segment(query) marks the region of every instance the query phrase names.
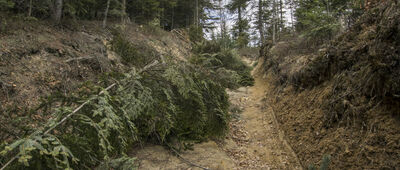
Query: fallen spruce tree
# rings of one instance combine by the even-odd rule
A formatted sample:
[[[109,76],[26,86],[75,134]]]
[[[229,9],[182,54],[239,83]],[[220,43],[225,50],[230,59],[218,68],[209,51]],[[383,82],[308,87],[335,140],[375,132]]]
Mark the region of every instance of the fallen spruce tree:
[[[96,168],[103,169],[134,169],[134,159],[125,155],[134,144],[145,142],[150,142],[168,145],[171,141],[192,142],[197,142],[217,137],[223,137],[226,131],[229,119],[228,111],[229,103],[225,88],[221,83],[212,78],[210,72],[199,66],[189,64],[185,62],[176,60],[172,57],[144,58],[140,59],[126,40],[115,37],[113,42],[114,50],[134,66],[142,66],[140,70],[134,69],[124,74],[116,73],[107,75],[100,83],[89,82],[85,83],[77,91],[66,96],[60,96],[44,102],[42,108],[51,108],[46,112],[51,113],[51,118],[43,127],[33,131],[30,135],[24,136],[9,144],[5,143],[0,146],[0,161],[3,169],[91,169]],[[126,57],[137,57],[132,59]],[[116,48],[121,46],[125,48]]]
[[[227,96],[223,87],[207,78],[205,74],[194,67],[180,63],[174,63],[173,66],[152,64],[139,71],[133,71],[123,76],[126,77],[103,90],[99,87],[89,87],[94,91],[102,91],[97,95],[90,95],[74,102],[58,101],[52,101],[61,107],[56,108],[51,120],[41,129],[6,146],[1,153],[4,158],[15,155],[4,167],[9,166],[11,170],[21,166],[31,167],[33,169],[49,169],[69,168],[78,169],[95,167],[104,162],[110,162],[126,153],[131,145],[136,142],[152,141],[162,144],[173,138],[177,138],[181,140],[199,141],[223,135],[227,128],[228,118],[227,110],[229,105]],[[131,162],[131,159],[121,158],[126,162]],[[19,161],[13,162],[14,158]]]

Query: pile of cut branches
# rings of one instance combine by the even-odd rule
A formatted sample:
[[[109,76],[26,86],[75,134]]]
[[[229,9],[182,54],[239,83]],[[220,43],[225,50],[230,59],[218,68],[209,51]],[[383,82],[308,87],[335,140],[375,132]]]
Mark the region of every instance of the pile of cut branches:
[[[3,169],[18,169],[22,168],[41,169],[92,169],[96,167],[119,169],[134,169],[134,159],[125,156],[130,147],[141,142],[150,142],[165,144],[171,141],[202,141],[211,138],[224,136],[228,126],[229,117],[228,112],[229,104],[228,97],[225,91],[226,87],[210,78],[210,72],[198,66],[188,64],[171,58],[163,59],[162,63],[148,61],[144,59],[124,59],[134,63],[140,60],[140,65],[147,63],[141,70],[133,69],[127,73],[116,76],[106,76],[103,82],[93,83],[86,83],[75,93],[45,102],[51,113],[51,119],[44,125],[26,136],[22,136],[17,140],[11,143],[1,143],[0,148],[0,164]],[[108,84],[107,88],[101,88],[101,84]],[[136,57],[139,55],[125,55],[125,57]],[[123,44],[129,48],[129,44]]]

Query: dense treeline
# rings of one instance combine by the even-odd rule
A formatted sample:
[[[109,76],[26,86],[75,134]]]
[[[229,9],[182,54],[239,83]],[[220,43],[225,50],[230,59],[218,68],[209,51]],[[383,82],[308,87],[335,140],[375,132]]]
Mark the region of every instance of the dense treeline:
[[[289,37],[300,37],[313,43],[309,45],[319,45],[324,44],[327,40],[331,40],[335,35],[348,29],[356,22],[357,18],[363,14],[363,12],[378,2],[374,0],[354,0],[350,1],[342,0],[323,0],[319,1],[301,0],[231,0],[224,4],[216,3],[216,10],[221,9],[218,16],[221,30],[217,31],[221,34],[220,37],[226,37],[226,28],[227,16],[233,20],[233,24],[229,31],[231,36],[235,42],[237,47],[243,48],[250,45],[255,46],[262,46],[265,42],[269,41],[274,44],[280,41],[285,41]]]
[[[178,28],[186,27],[190,25],[204,25],[209,16],[207,14],[207,10],[214,8],[213,3],[209,0],[198,0],[194,1],[180,0],[0,0],[0,11],[4,11],[13,15],[17,14],[22,16],[33,17],[40,19],[45,19],[52,18],[55,22],[59,22],[65,19],[94,20],[106,20],[107,17],[115,19],[115,20],[120,19],[125,22],[130,21],[143,24],[151,23],[156,24],[167,30]]]
[[[128,22],[133,22],[141,24],[150,24],[155,25],[167,30],[192,26],[196,26],[200,28],[216,28],[215,23],[220,23],[219,37],[233,36],[232,37],[238,47],[244,47],[248,46],[250,42],[260,45],[269,40],[275,43],[280,40],[282,40],[289,35],[296,34],[306,38],[318,45],[327,40],[331,40],[338,33],[349,28],[363,12],[378,2],[374,0],[323,0],[319,1],[299,0],[232,0],[227,2],[220,0],[195,0],[191,1],[185,0],[0,0],[0,11],[13,15],[32,17],[39,19],[48,19],[52,18],[56,23],[67,19],[90,20],[102,20],[105,27],[107,24],[107,19],[115,21]],[[234,21],[232,28],[227,28],[228,16],[232,16]]]
[[[256,18],[253,22],[257,31],[257,34],[260,44],[266,41],[270,41],[274,44],[281,40],[285,40],[285,37],[294,35],[298,35],[314,43],[310,45],[319,45],[324,44],[327,40],[331,40],[334,36],[341,32],[350,28],[354,24],[358,17],[362,15],[366,9],[370,8],[374,4],[378,2],[374,0],[354,0],[350,1],[346,0],[323,0],[319,1],[303,0],[257,0],[253,5],[258,7],[257,13],[251,14]],[[240,2],[246,3],[242,0],[233,0]]]

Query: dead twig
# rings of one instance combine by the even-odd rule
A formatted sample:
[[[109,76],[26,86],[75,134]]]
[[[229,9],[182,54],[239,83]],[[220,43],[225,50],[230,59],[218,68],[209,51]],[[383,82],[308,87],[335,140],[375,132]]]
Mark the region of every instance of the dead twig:
[[[186,159],[181,156],[178,151],[177,151],[172,147],[168,144],[167,145],[173,153],[177,155],[178,157],[179,158],[183,161],[191,166],[200,168],[201,169],[206,170],[210,170],[210,169],[194,163],[189,161],[189,160]]]
[[[181,39],[181,40],[187,42],[185,43],[190,43],[190,40],[187,40],[183,34],[178,31],[179,30],[174,29],[174,30],[171,31],[176,34],[177,35],[179,35],[177,37]]]

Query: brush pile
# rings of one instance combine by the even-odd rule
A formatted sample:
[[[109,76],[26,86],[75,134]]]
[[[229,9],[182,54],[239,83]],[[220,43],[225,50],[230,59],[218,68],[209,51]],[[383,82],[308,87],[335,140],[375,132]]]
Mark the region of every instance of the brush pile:
[[[209,71],[197,65],[193,65],[181,60],[174,56],[162,56],[153,48],[148,47],[144,44],[140,46],[133,43],[124,29],[116,28],[110,45],[116,58],[124,63],[115,62],[125,68],[130,67],[130,70],[120,70],[108,71],[95,80],[88,80],[79,85],[69,93],[56,92],[43,99],[39,106],[30,110],[30,114],[46,117],[35,129],[28,129],[14,138],[0,143],[0,166],[9,169],[92,169],[98,167],[105,169],[135,169],[134,159],[126,156],[133,146],[146,142],[170,146],[177,150],[186,149],[194,143],[224,136],[228,128],[229,117],[228,113],[229,105],[228,96],[225,91],[227,87],[212,79]],[[12,114],[22,114],[17,111]],[[2,131],[5,127],[0,127]],[[15,127],[19,131],[23,131]]]

